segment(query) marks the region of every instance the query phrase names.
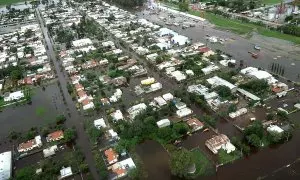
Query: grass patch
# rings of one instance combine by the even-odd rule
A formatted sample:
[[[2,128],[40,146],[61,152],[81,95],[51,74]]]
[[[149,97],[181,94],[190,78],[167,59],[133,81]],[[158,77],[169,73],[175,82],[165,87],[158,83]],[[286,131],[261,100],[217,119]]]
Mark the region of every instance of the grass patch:
[[[25,2],[25,0],[0,0],[0,6],[12,4],[21,2]]]
[[[214,168],[212,163],[211,162],[201,150],[197,148],[191,151],[195,160],[196,167],[196,171],[193,176],[195,177],[202,176],[212,175],[214,172]]]
[[[242,22],[238,20],[229,19],[222,16],[213,14],[214,13],[205,12],[203,17],[213,24],[215,24],[218,28],[231,31],[237,34],[243,35],[248,34],[254,31],[255,31],[261,35],[280,39],[290,41],[297,44],[300,44],[300,37],[292,36],[294,35],[283,34],[277,31],[267,29],[261,26],[255,24]],[[199,11],[192,11],[191,9],[190,14],[194,15],[199,16],[201,15]]]
[[[270,5],[275,4],[277,4],[281,2],[281,0],[262,0],[262,4]]]
[[[234,161],[240,158],[241,158],[241,154],[240,151],[238,151],[236,150],[230,153],[227,153],[225,150],[221,149],[220,149],[218,153],[218,155],[219,163],[224,164],[226,164]]]
[[[36,115],[39,117],[41,117],[46,113],[46,109],[43,107],[40,107],[36,108]]]

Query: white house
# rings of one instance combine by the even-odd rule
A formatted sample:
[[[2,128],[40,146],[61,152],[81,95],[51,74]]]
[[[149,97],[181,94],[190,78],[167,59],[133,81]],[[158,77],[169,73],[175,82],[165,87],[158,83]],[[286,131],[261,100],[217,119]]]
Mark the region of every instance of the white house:
[[[181,118],[189,115],[193,113],[193,111],[189,108],[187,107],[176,111],[177,116]]]
[[[123,120],[124,118],[122,112],[119,110],[114,111],[116,112],[111,113],[111,116],[115,122],[116,121]]]
[[[14,92],[7,94],[4,95],[4,101],[6,102],[16,100],[20,100],[18,99],[24,98],[24,93],[21,91],[18,91]]]
[[[157,126],[160,128],[161,128],[165,127],[170,126],[170,120],[168,119],[163,119],[161,120],[156,122]]]
[[[98,128],[96,129],[106,128],[107,126],[104,119],[103,118],[99,118],[101,119],[94,120],[94,127]]]
[[[58,179],[62,179],[70,176],[73,175],[71,167],[64,168],[64,166],[60,171],[60,175]]]

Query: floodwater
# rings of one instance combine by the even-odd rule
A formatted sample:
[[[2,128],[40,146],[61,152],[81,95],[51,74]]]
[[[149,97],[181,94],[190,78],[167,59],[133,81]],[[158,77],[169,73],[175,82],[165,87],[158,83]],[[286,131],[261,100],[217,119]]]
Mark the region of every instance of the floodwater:
[[[141,144],[136,147],[136,151],[137,153],[141,158],[145,166],[146,170],[148,173],[148,179],[162,179],[164,180],[171,179],[171,173],[169,167],[169,156],[166,150],[157,142],[148,140]]]
[[[42,126],[55,121],[55,117],[60,114],[64,114],[65,110],[65,107],[63,103],[61,94],[57,85],[55,81],[55,83],[51,84],[46,87],[44,92],[41,87],[33,89],[32,104],[21,105],[17,106],[14,105],[3,108],[3,110],[0,114],[0,121],[1,125],[0,130],[0,141],[6,138],[10,131],[14,131],[18,132],[23,130],[23,132],[28,130],[32,127],[42,127]]]
[[[144,18],[150,21],[174,30],[180,34],[191,38],[193,42],[201,42],[205,44],[207,43],[207,46],[214,50],[218,49],[233,56],[232,58],[238,60],[243,60],[245,66],[253,66],[263,68],[269,70],[272,63],[277,63],[284,67],[285,71],[284,77],[294,81],[300,81],[299,77],[298,77],[300,65],[300,47],[294,45],[290,42],[273,38],[263,36],[253,33],[250,39],[245,38],[230,32],[215,29],[213,25],[207,22],[203,22],[196,23],[196,27],[184,29],[184,31],[179,25],[178,27],[172,26],[166,26],[158,17],[166,17],[168,16],[166,12],[162,12],[158,15],[154,14],[149,14],[149,11],[145,10],[146,11],[138,12],[136,13],[139,18]],[[219,43],[209,43],[206,39],[206,35],[215,36],[221,38],[228,39],[223,45]],[[248,52],[255,52],[254,47],[255,43],[261,46],[261,50],[257,59],[253,59]],[[188,21],[192,22],[192,20],[188,20],[182,17],[176,17],[174,21],[179,22],[183,22]]]
[[[225,180],[232,179],[237,179],[252,180],[261,177],[268,179],[286,179],[287,173],[290,180],[300,178],[299,162],[292,166],[286,167],[287,165],[292,163],[300,157],[300,149],[299,145],[300,139],[300,130],[296,130],[292,139],[287,143],[270,148],[265,148],[247,157],[236,161],[231,164],[227,164],[218,168],[217,173],[213,176],[203,178],[203,177],[197,179]],[[138,154],[141,158],[148,172],[149,178],[147,179],[162,179],[169,180],[173,179],[168,168],[168,154],[159,143],[152,141],[147,141],[139,145],[136,148]],[[214,133],[210,131],[205,133],[199,132],[195,133],[182,141],[181,145],[187,149],[191,149],[198,147],[207,154],[210,159],[216,163],[217,157],[210,152],[204,145],[205,140],[211,137]],[[294,118],[300,115],[300,111],[298,114],[293,114]],[[220,125],[220,132],[222,128]],[[284,167],[282,171],[279,170]]]

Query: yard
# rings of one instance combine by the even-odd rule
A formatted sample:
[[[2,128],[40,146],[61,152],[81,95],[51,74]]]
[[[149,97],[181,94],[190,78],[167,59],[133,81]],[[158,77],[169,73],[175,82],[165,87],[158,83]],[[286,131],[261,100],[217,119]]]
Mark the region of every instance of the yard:
[[[281,0],[263,0],[262,3],[262,4],[269,5],[277,4],[281,2]]]
[[[206,156],[200,149],[196,148],[191,151],[195,160],[196,164],[196,171],[194,175],[195,177],[208,175],[212,175],[214,173],[214,169],[213,165],[209,159]]]
[[[297,44],[300,44],[300,37],[298,37],[286,34],[283,34],[277,31],[270,30],[258,25],[250,23],[243,22],[236,20],[225,18],[219,15],[216,15],[212,13],[206,12],[205,11],[204,18],[206,19],[217,26],[218,28],[231,31],[237,34],[244,35],[252,32],[255,31],[260,34],[265,36],[270,37],[276,38],[293,42]],[[190,11],[191,14],[198,16],[200,16],[201,13],[198,11]]]
[[[24,0],[0,0],[0,6],[5,5],[17,3],[26,1]]]

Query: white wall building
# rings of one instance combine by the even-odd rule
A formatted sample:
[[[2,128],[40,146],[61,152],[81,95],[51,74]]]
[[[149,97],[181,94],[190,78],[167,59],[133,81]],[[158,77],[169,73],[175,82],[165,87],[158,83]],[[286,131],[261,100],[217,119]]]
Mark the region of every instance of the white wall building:
[[[107,126],[104,119],[103,118],[99,118],[101,119],[94,120],[94,127],[98,128],[96,129],[106,128]]]
[[[3,180],[7,180],[11,178],[12,168],[12,152],[10,151],[6,151],[8,152],[4,152],[0,154],[0,179]]]
[[[4,95],[4,101],[6,102],[16,100],[20,100],[18,99],[24,98],[24,93],[21,91],[18,91],[14,92],[7,94]]]
[[[170,126],[170,120],[168,119],[163,119],[161,120],[156,122],[157,126],[160,128],[161,128],[165,127]]]

